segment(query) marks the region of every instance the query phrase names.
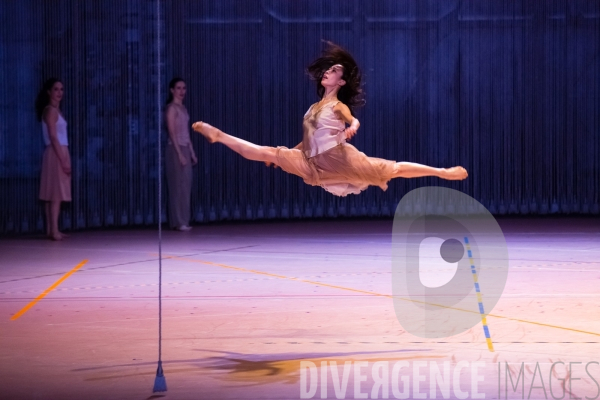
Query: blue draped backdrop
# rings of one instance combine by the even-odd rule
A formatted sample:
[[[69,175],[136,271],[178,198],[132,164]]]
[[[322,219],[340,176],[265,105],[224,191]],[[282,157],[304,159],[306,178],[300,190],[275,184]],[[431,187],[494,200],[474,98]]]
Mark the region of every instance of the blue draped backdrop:
[[[465,182],[447,182],[431,178],[392,181],[387,192],[372,187],[361,195],[338,199],[319,188],[305,185],[301,179],[244,159],[220,145],[209,145],[196,135],[192,139],[200,161],[193,174],[192,215],[195,222],[244,219],[391,216],[402,195],[425,184],[453,187],[475,197],[494,214],[599,214],[600,199],[600,1],[592,0],[380,0],[370,1],[312,0],[215,1],[107,0],[99,1],[57,0],[0,0],[0,233],[38,232],[43,229],[43,208],[37,199],[43,142],[32,103],[44,79],[56,75],[66,84],[63,111],[67,119],[73,168],[73,202],[63,206],[62,229],[156,224],[157,216],[157,163],[158,129],[162,130],[162,147],[167,135],[159,125],[156,92],[167,93],[166,84],[174,75],[185,78],[189,90],[185,102],[193,120],[204,120],[227,132],[259,144],[293,146],[300,142],[302,114],[317,99],[315,88],[304,73],[305,66],[321,52],[323,39],[334,41],[352,52],[363,71],[367,105],[356,112],[362,127],[351,143],[369,155],[437,166],[464,165],[470,172]],[[160,19],[156,14],[156,1],[161,1]]]

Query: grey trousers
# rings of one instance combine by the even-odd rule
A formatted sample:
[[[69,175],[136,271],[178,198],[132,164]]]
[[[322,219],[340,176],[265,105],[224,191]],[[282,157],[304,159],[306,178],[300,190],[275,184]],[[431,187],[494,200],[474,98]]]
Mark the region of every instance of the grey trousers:
[[[191,196],[192,174],[191,154],[188,146],[179,146],[180,149],[187,162],[185,166],[181,165],[176,151],[173,144],[168,144],[166,150],[166,169],[168,193],[169,219],[170,228],[174,228],[189,224],[191,215]]]

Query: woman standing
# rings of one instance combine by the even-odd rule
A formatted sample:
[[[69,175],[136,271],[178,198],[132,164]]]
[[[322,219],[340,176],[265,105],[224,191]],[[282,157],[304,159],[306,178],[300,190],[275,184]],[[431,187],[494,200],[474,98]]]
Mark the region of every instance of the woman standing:
[[[410,162],[400,162],[367,156],[346,141],[356,134],[360,126],[359,121],[353,116],[352,109],[362,105],[361,73],[351,54],[337,45],[329,42],[324,54],[312,63],[308,68],[309,75],[316,81],[317,91],[320,101],[312,105],[306,113],[303,122],[303,141],[293,148],[261,146],[230,135],[206,123],[200,121],[193,124],[192,128],[203,135],[210,143],[220,142],[247,159],[264,162],[268,165],[275,164],[287,172],[301,177],[308,185],[319,186],[337,196],[360,193],[372,184],[386,191],[388,181],[394,178],[409,178],[433,176],[449,180],[462,180],[467,178],[467,172],[463,167],[437,168]]]
[[[71,202],[71,163],[68,148],[67,123],[60,110],[60,103],[63,97],[64,89],[62,82],[58,79],[52,78],[45,82],[36,99],[36,111],[38,119],[42,124],[43,139],[46,146],[43,155],[39,198],[45,202],[46,226],[46,232],[48,237],[54,240],[61,240],[67,236],[59,231],[58,223],[61,201]]]
[[[166,153],[166,163],[167,183],[169,195],[169,223],[171,228],[181,231],[191,231],[189,224],[191,215],[190,208],[192,177],[192,166],[198,162],[190,140],[189,123],[189,115],[186,108],[183,104],[186,92],[186,85],[184,80],[180,78],[173,78],[169,84],[169,94],[165,114],[167,129],[169,138]]]

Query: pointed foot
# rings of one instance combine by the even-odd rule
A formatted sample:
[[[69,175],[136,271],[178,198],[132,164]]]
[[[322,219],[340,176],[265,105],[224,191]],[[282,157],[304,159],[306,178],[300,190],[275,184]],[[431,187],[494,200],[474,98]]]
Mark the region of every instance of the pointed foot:
[[[219,129],[199,120],[192,125],[192,129],[204,136],[206,140],[210,143],[214,143],[218,141],[219,136],[222,132]]]
[[[455,166],[457,167],[448,168],[444,169],[443,172],[442,178],[449,180],[463,180],[467,178],[468,176],[466,169],[460,166]]]

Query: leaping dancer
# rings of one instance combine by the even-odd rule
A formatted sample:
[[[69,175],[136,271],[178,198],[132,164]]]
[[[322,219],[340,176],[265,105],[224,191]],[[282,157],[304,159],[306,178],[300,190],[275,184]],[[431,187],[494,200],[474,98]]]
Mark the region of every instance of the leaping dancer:
[[[202,121],[194,123],[192,128],[201,134],[211,143],[221,143],[247,159],[264,162],[268,165],[278,166],[288,173],[299,176],[309,185],[320,186],[334,195],[341,196],[360,193],[372,184],[386,191],[388,181],[394,178],[411,178],[433,176],[449,180],[464,180],[468,175],[464,167],[436,168],[416,163],[392,161],[368,156],[358,150],[346,141],[355,135],[360,126],[359,120],[352,115],[352,109],[364,105],[363,94],[361,88],[361,74],[355,61],[349,52],[328,41],[322,56],[307,67],[308,73],[317,84],[317,93],[321,100],[310,107],[303,118],[303,141],[293,148],[261,146],[230,135]]]

